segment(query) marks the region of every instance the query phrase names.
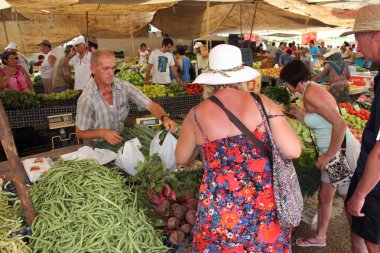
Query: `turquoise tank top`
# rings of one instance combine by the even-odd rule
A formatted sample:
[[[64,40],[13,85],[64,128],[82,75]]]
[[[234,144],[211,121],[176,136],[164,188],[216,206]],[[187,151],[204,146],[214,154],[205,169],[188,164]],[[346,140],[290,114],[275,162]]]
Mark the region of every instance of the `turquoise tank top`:
[[[316,144],[318,148],[320,154],[326,153],[330,144],[331,138],[332,129],[332,125],[324,118],[318,114],[316,113],[308,113],[304,115],[304,119],[305,125],[312,129],[316,139]],[[346,132],[346,143],[348,143],[355,138],[349,129],[347,127]]]

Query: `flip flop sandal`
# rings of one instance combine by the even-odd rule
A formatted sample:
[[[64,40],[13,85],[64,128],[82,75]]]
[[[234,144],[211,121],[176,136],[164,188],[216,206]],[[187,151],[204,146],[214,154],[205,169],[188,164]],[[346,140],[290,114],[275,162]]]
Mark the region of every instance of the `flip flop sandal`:
[[[318,243],[312,242],[304,238],[298,238],[296,241],[296,245],[300,247],[325,247],[326,245],[326,243]]]

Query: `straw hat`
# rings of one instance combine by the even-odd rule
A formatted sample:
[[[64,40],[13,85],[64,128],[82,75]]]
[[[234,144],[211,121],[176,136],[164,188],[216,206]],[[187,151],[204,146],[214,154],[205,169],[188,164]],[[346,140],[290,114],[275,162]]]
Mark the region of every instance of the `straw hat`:
[[[346,32],[340,35],[341,36],[345,36],[356,33],[363,32],[371,32],[380,31],[380,4],[375,4],[377,5],[368,5],[364,7],[360,8],[356,16],[353,31]]]
[[[235,46],[224,44],[222,44],[215,47],[210,51],[209,58],[209,67],[200,75],[194,80],[194,83],[213,85],[218,85],[238,83],[250,81],[260,75],[257,71],[250,67],[244,66],[243,67],[242,54],[239,48]]]
[[[333,48],[322,56],[325,58],[326,58],[332,55],[337,53],[341,53],[341,52],[339,48]]]

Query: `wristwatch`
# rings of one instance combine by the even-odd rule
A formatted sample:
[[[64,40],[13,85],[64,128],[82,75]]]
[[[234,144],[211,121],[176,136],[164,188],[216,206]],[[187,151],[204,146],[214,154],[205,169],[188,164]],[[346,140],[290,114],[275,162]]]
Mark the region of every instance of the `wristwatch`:
[[[164,116],[165,117],[169,118],[167,114],[165,114],[161,116],[160,119],[163,123],[164,120]]]

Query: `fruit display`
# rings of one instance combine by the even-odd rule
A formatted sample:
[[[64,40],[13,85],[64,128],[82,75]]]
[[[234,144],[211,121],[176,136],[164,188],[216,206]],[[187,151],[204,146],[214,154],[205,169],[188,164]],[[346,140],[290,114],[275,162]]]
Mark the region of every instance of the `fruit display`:
[[[180,96],[184,96],[189,95],[189,92],[183,86],[177,85],[169,85],[165,86],[165,89],[168,97]]]
[[[135,70],[131,69],[126,69],[128,70],[122,70],[115,75],[116,77],[133,84],[137,86],[141,86],[145,84],[145,80],[143,76]]]
[[[203,94],[203,86],[199,84],[189,84],[183,87],[188,91],[188,92],[190,95]]]
[[[268,76],[274,78],[279,78],[281,70],[283,69],[281,68],[267,68],[265,69],[260,69],[259,72],[260,72],[262,76]]]
[[[342,103],[338,106],[342,109],[344,109],[342,113],[344,118],[347,123],[347,124],[351,131],[358,140],[361,141],[362,135],[362,133],[368,120],[370,115],[369,111],[362,108],[361,108],[357,110],[352,104],[348,103]]]
[[[172,97],[189,95],[189,93],[184,87],[177,85],[168,85],[166,86],[158,84],[151,84],[153,85],[149,85],[137,86],[144,94],[150,98],[155,98]]]
[[[80,94],[80,91],[78,90],[68,89],[68,90],[57,93],[45,94],[40,94],[39,96],[44,100],[68,100],[72,99],[76,97]]]
[[[150,98],[158,98],[167,97],[165,86],[161,85],[144,85],[142,86],[138,86],[138,87],[144,94]]]
[[[262,62],[258,61],[257,62],[253,62],[253,68],[256,69],[261,69],[262,65]]]
[[[27,91],[5,90],[0,90],[0,99],[4,106],[6,107],[10,107],[14,109],[33,109],[40,108],[41,104],[39,98],[35,93]]]

